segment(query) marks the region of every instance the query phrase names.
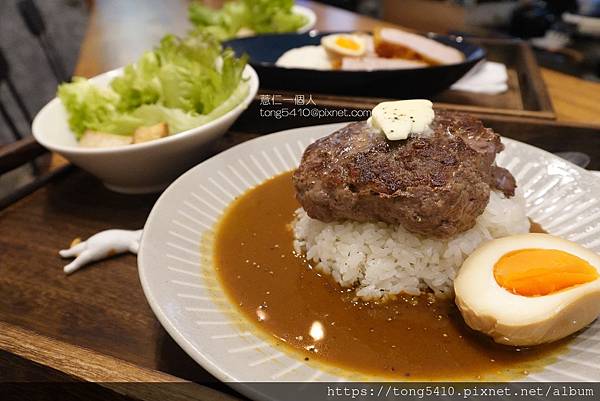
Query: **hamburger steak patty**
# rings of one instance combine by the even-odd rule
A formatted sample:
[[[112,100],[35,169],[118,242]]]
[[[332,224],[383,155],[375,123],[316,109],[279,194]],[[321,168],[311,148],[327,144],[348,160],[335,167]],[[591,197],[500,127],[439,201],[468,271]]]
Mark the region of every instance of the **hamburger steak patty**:
[[[411,137],[405,140],[389,141],[379,130],[371,128],[366,122],[352,123],[308,146],[303,155],[300,165],[293,176],[297,199],[310,217],[326,222],[347,219],[363,222],[383,222],[400,225],[414,233],[442,238],[448,238],[473,227],[478,216],[482,214],[488,202],[491,188],[500,190],[507,196],[514,196],[515,180],[509,171],[494,165],[496,154],[504,149],[499,136],[476,119],[466,114],[437,111],[432,125],[433,133],[426,137]]]

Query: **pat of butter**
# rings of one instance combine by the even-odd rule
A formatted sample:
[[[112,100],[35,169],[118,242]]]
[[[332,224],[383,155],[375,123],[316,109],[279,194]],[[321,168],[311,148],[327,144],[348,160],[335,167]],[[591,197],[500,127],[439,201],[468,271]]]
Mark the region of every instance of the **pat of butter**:
[[[408,100],[385,102],[378,104],[373,110],[368,122],[372,127],[380,129],[384,133],[388,140],[402,140],[407,138],[411,134],[420,134],[430,132],[430,125],[435,117],[431,101],[423,99],[415,99],[413,100]]]

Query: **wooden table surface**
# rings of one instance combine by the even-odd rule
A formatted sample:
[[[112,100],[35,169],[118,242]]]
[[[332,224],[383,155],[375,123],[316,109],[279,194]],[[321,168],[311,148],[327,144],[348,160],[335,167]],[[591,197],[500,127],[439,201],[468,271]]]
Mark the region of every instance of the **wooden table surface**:
[[[56,253],[67,246],[74,237],[85,238],[101,230],[112,228],[136,229],[142,227],[157,195],[136,196],[116,194],[105,189],[99,181],[86,173],[76,169],[55,179],[29,196],[0,212],[0,341],[0,379],[29,379],[24,370],[35,371],[39,379],[42,366],[44,378],[54,371],[84,381],[99,381],[107,383],[118,381],[173,381],[190,380],[204,384],[169,399],[186,400],[196,398],[231,399],[209,388],[228,391],[186,354],[163,329],[148,306],[139,282],[135,257],[130,255],[118,257],[94,264],[70,276],[65,276],[61,267],[66,263]],[[185,31],[185,0],[159,1],[105,0],[97,2],[77,70],[79,74],[89,76],[133,60],[166,32]],[[514,122],[502,117],[488,116],[484,123],[500,132],[551,150],[593,150],[593,168],[600,168],[600,137],[596,128],[563,126],[547,121]],[[256,110],[249,110],[226,136],[213,145],[213,153],[262,133],[288,128],[284,124],[299,124],[282,120],[267,125],[255,118]],[[374,21],[343,11],[309,3],[319,15],[319,29],[367,28]],[[565,88],[573,93],[585,93],[577,85],[582,85],[591,93],[586,83],[573,79],[565,79]],[[594,107],[575,104],[572,109],[594,114]],[[110,22],[115,28],[104,32],[102,25]],[[553,80],[563,78],[562,74],[550,73]],[[120,41],[119,49],[114,48],[113,41]],[[6,366],[19,367],[13,370],[1,368]],[[558,84],[553,91],[561,91]],[[302,124],[315,124],[307,120]]]
[[[176,399],[186,400],[203,395],[219,395],[223,400],[231,398],[221,393],[229,390],[189,357],[169,336],[155,317],[146,301],[138,277],[136,259],[133,255],[120,256],[93,264],[69,276],[63,274],[62,267],[67,262],[59,257],[58,250],[68,247],[71,240],[77,237],[86,238],[102,230],[112,228],[135,229],[142,227],[158,195],[123,195],[109,191],[94,177],[77,169],[57,178],[24,199],[0,211],[0,330],[0,380],[31,380],[31,369],[45,368],[32,377],[39,379],[41,373],[45,379],[49,371],[60,372],[83,381],[98,381],[106,385],[120,381],[172,381],[191,380],[202,385]],[[506,135],[552,151],[585,151],[593,157],[591,168],[600,170],[600,131],[596,127],[571,126],[540,119],[520,122],[506,116],[482,116],[485,125]],[[217,153],[237,143],[265,133],[297,126],[299,119],[282,119],[267,126],[255,110],[261,105],[256,101],[230,131],[213,145],[212,153]],[[300,124],[312,125],[331,121],[305,119]],[[8,365],[16,369],[5,369]]]
[[[126,1],[114,0],[95,1],[86,35],[81,48],[79,60],[75,73],[79,75],[89,77],[134,61],[146,50],[150,48],[166,33],[184,34],[190,27],[185,16],[189,0],[130,0]],[[546,84],[559,121],[570,121],[594,124],[600,124],[600,84],[587,81],[547,69],[542,69],[542,75]],[[369,30],[376,25],[387,24],[382,21],[311,1],[298,1],[298,3],[311,8],[317,16],[316,30]]]
[[[569,121],[593,124],[600,124],[600,83],[587,81],[555,71],[547,69],[542,69],[542,74],[555,109],[557,120],[562,121]]]

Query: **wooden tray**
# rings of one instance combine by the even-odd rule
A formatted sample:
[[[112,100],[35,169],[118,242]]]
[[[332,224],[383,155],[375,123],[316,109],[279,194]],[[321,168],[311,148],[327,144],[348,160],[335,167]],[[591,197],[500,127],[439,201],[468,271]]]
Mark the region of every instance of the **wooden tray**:
[[[70,276],[65,276],[61,267],[66,263],[57,254],[58,250],[67,247],[74,237],[85,238],[101,230],[112,228],[136,229],[141,228],[158,195],[124,195],[107,191],[97,179],[78,169],[72,169],[63,174],[55,176],[36,191],[0,211],[0,294],[0,380],[61,380],[93,381],[113,392],[126,395],[123,399],[155,400],[164,399],[164,391],[174,392],[172,388],[159,387],[148,393],[147,388],[130,387],[125,389],[114,382],[170,382],[193,381],[189,387],[177,388],[176,398],[172,393],[169,399],[214,399],[229,400],[239,396],[193,361],[169,336],[152,313],[143,294],[138,277],[135,257],[131,255],[116,257],[85,268]],[[600,127],[562,124],[545,120],[483,115],[486,124],[504,135],[553,151],[584,151],[592,156],[591,168],[600,170]],[[290,118],[278,120],[266,120],[258,114],[259,104],[254,104],[227,135],[213,144],[212,154],[264,133],[282,129],[331,122],[339,119]]]
[[[501,62],[507,66],[509,78],[509,88],[507,92],[498,95],[478,94],[467,92],[448,90],[443,92],[432,99],[438,106],[447,109],[469,112],[549,119],[555,119],[554,110],[532,50],[525,42],[517,40],[491,39],[478,39],[470,38],[469,40],[479,44],[487,50],[487,60]],[[317,105],[326,107],[344,105],[349,107],[372,108],[375,104],[388,99],[367,97],[320,94],[300,94],[274,89],[266,89],[262,88],[256,99],[263,99],[267,96],[275,97],[275,100],[287,106],[298,106],[296,95],[303,95],[306,101],[310,96]]]

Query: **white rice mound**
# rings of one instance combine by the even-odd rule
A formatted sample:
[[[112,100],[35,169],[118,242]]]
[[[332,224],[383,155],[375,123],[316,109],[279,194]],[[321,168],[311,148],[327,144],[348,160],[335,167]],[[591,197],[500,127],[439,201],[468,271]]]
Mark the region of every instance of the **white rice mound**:
[[[526,214],[524,197],[520,194],[508,199],[492,190],[489,202],[483,214],[477,218],[476,224],[473,228],[450,239],[425,238],[407,231],[400,226],[383,223],[362,223],[350,221],[326,223],[310,218],[302,208],[296,210],[293,225],[295,252],[306,254],[306,259],[316,262],[315,268],[330,275],[343,287],[355,287],[357,296],[366,300],[377,300],[402,293],[417,295],[430,288],[438,296],[451,295],[455,276],[466,257],[485,241],[510,235],[529,232],[530,223]]]

